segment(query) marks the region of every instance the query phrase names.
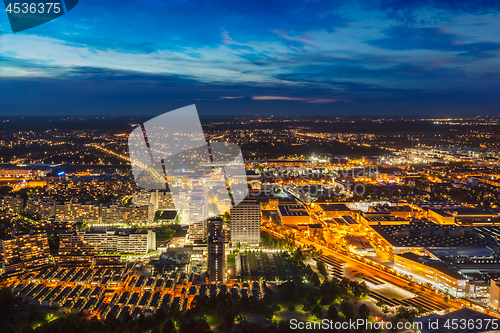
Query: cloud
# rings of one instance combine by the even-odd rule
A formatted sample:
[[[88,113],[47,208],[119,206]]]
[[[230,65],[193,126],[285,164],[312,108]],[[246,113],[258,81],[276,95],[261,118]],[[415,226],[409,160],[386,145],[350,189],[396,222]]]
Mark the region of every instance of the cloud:
[[[299,101],[304,101],[308,99],[303,98],[292,97],[276,96],[253,96],[252,99],[255,100],[280,100]]]
[[[361,0],[357,3],[366,10],[370,10],[373,12],[382,12],[388,19],[397,21],[401,23],[418,25],[429,24],[449,23],[455,21],[457,17],[467,15],[480,15],[497,14],[500,9],[500,4],[498,1],[486,0]]]
[[[320,104],[331,103],[339,101],[341,101],[337,99],[315,98],[291,97],[281,96],[254,96],[253,95],[252,100],[265,101],[276,100],[297,101],[302,101],[307,103]]]
[[[320,47],[318,45],[311,40],[306,38],[296,37],[291,37],[286,34],[282,31],[278,30],[271,31],[279,37],[284,39],[288,41],[295,42],[299,43],[316,47]]]
[[[110,107],[114,110],[137,108],[136,104],[158,107],[162,103],[176,101],[180,104],[198,100],[215,105],[237,105],[239,112],[247,104],[248,112],[279,109],[286,114],[290,110],[323,110],[347,104],[361,103],[365,113],[382,101],[404,103],[438,103],[441,96],[462,96],[464,91],[480,92],[485,89],[500,94],[500,63],[498,37],[500,22],[496,16],[500,3],[444,0],[358,0],[354,2],[322,0],[296,2],[252,0],[246,2],[197,0],[193,2],[181,0],[168,1],[146,0],[148,10],[139,10],[134,1],[90,1],[67,17],[22,34],[1,33],[0,40],[1,73],[0,110],[22,110],[15,105],[30,104],[35,111],[40,101],[46,101],[44,108],[50,112],[61,90],[71,95],[75,102],[67,101],[68,105],[82,111],[84,106],[104,112]],[[0,31],[9,25],[6,16],[0,16]],[[401,104],[397,110],[413,107]]]
[[[496,56],[495,52],[500,50],[500,43],[494,42],[481,42],[467,43],[462,36],[450,32],[446,29],[441,27],[421,27],[399,26],[392,26],[383,31],[385,37],[368,41],[370,45],[389,50],[407,51],[410,50],[431,50],[449,52],[454,52],[461,56],[470,56],[480,58],[487,58]]]
[[[306,101],[307,103],[318,104],[331,103],[341,101],[337,99],[313,99],[311,100]]]
[[[248,45],[246,44],[234,41],[229,35],[229,33],[225,30],[223,30],[221,34],[222,40],[222,42],[226,45],[231,45],[248,47]]]

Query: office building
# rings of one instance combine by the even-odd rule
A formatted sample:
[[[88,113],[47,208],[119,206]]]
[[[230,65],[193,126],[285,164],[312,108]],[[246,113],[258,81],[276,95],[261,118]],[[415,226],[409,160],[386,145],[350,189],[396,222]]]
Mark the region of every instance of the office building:
[[[231,218],[231,222],[230,226],[231,230],[231,243],[235,244],[240,243],[255,245],[259,244],[260,240],[260,229],[261,219],[260,204],[254,200],[244,200],[236,206],[232,208],[230,212]]]
[[[225,238],[223,232],[223,223],[222,219],[216,218],[218,219],[211,219],[208,223],[208,266],[209,278],[211,282],[221,281],[225,281]]]
[[[207,190],[203,188],[195,188],[191,196],[189,203],[189,239],[194,241],[197,240],[204,240],[207,236],[207,228],[208,208],[209,208]]]

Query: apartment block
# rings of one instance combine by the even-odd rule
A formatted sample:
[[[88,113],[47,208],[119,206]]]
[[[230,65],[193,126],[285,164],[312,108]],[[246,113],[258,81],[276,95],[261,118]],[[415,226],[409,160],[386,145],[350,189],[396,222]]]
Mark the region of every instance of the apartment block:
[[[40,220],[47,220],[55,215],[55,208],[56,204],[55,200],[44,198],[33,197],[28,199],[25,206],[24,211],[27,215],[35,219]]]
[[[48,263],[48,257],[50,253],[47,235],[45,232],[31,232],[27,234],[14,235],[11,237],[0,240],[0,252],[2,255],[4,263],[4,269],[6,273],[18,271],[29,270],[44,265]]]
[[[142,254],[146,254],[151,250],[156,250],[156,234],[150,230],[145,230],[134,229],[130,230],[107,231],[99,232],[79,232],[68,234],[60,234],[60,244],[59,255],[78,254],[118,253]]]
[[[260,204],[254,200],[244,200],[230,210],[231,220],[230,226],[231,232],[231,243],[235,244],[238,243],[243,243],[251,245],[257,245],[260,241],[260,229],[261,219]]]
[[[80,222],[97,223],[99,220],[99,205],[91,205],[78,203],[66,202],[64,204],[56,205],[55,208],[55,221],[74,222]]]
[[[23,199],[18,195],[14,196],[10,195],[5,195],[4,197],[0,199],[0,209],[3,210],[7,211],[9,213],[14,213],[21,212],[23,209]]]

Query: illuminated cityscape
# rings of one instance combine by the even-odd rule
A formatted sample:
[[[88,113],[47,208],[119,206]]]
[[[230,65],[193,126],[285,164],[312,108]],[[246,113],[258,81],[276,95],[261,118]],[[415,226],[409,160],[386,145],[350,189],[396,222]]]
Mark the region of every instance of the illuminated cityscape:
[[[211,175],[196,180],[187,211],[176,211],[170,192],[139,189],[132,178],[124,143],[127,126],[103,140],[98,127],[85,141],[71,129],[64,136],[64,145],[87,151],[93,162],[81,163],[66,158],[66,152],[59,148],[49,157],[33,160],[30,153],[13,157],[2,165],[1,231],[2,283],[27,304],[35,304],[55,317],[76,313],[108,323],[112,318],[122,323],[156,315],[159,311],[185,313],[200,311],[201,304],[225,297],[247,305],[231,315],[235,326],[239,316],[252,315],[268,321],[290,320],[293,314],[319,319],[328,318],[337,310],[347,320],[354,301],[365,304],[373,319],[409,321],[428,314],[444,315],[463,308],[498,319],[500,227],[498,149],[493,147],[498,129],[495,119],[489,118],[476,125],[469,118],[445,122],[423,119],[400,120],[441,127],[444,133],[456,126],[477,126],[482,136],[473,135],[463,142],[475,142],[478,146],[443,146],[441,134],[421,132],[418,138],[411,134],[397,145],[390,143],[392,134],[364,135],[323,131],[314,119],[295,120],[282,131],[277,124],[288,121],[269,118],[246,122],[256,127],[241,137],[237,132],[239,121],[209,122],[207,137],[213,140],[235,140],[242,147],[246,162],[248,198],[217,218],[208,217],[221,210],[200,186],[221,186]],[[3,156],[9,156],[10,147],[19,147],[19,132],[4,135]],[[207,315],[223,330],[226,314],[207,311]],[[31,136],[43,140],[47,132],[30,131]],[[252,304],[262,306],[258,312],[249,310]],[[387,120],[376,119],[373,123],[375,133],[378,124]],[[368,119],[344,120],[350,124]],[[328,297],[314,293],[325,289]],[[339,117],[330,123],[343,123]]]
[[[0,333],[463,333],[499,333],[500,325],[500,1],[487,0],[359,0],[135,1],[63,0],[54,2],[5,0],[0,17]]]

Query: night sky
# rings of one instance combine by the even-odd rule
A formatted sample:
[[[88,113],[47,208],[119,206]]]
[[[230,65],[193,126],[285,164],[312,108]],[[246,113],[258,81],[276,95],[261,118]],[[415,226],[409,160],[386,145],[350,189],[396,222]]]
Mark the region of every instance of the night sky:
[[[500,115],[500,1],[353,1],[233,0],[229,1],[81,0],[73,10],[52,22],[15,34],[11,31],[5,9],[0,10],[0,115],[154,115],[195,103],[201,115],[426,115],[445,116],[468,115]]]

